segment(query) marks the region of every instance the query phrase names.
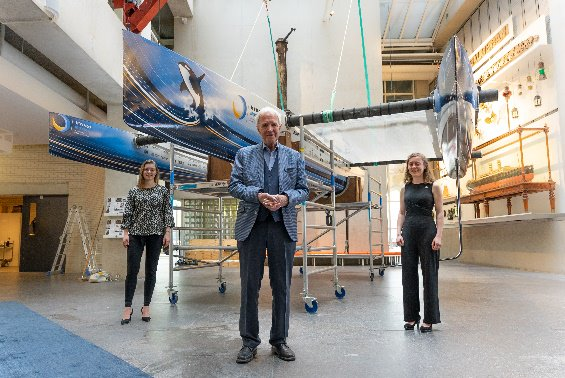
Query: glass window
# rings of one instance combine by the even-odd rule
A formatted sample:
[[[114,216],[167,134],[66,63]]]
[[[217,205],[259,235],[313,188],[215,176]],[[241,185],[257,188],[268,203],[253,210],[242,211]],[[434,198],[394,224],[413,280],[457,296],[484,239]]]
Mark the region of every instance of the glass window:
[[[414,99],[414,81],[408,80],[404,81],[383,81],[383,102],[392,102],[404,100],[410,100]]]

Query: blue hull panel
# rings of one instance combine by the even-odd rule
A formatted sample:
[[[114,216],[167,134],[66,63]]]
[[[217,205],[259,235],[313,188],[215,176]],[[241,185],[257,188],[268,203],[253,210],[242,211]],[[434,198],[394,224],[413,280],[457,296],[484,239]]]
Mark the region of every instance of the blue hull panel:
[[[93,122],[57,113],[50,113],[49,124],[49,151],[52,155],[76,161],[124,172],[135,174],[139,174],[139,168],[142,162],[149,159],[154,160],[162,174],[162,179],[169,180],[169,149],[158,145],[136,147],[134,143],[135,134]],[[184,153],[175,152],[175,182],[185,183],[190,182],[197,182],[206,180],[207,166],[207,161]]]
[[[256,130],[256,117],[260,107],[273,106],[263,99],[201,65],[168,49],[130,32],[124,31],[123,100],[124,122],[129,126],[146,134],[152,135],[199,152],[232,162],[239,148],[260,143],[261,139]],[[308,162],[305,167],[310,178],[323,181],[328,186],[331,182],[329,170]],[[339,175],[336,179],[336,193],[341,192],[346,186],[347,178]]]

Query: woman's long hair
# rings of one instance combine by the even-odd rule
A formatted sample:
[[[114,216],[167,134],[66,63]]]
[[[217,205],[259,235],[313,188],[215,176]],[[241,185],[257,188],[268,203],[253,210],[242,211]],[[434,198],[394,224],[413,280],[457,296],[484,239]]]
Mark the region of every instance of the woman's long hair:
[[[409,173],[408,164],[410,160],[415,157],[419,157],[422,159],[424,166],[423,179],[425,183],[433,183],[435,180],[433,175],[429,168],[429,163],[426,157],[421,153],[416,152],[410,154],[407,159],[405,165],[404,183],[412,183],[412,175]]]
[[[155,172],[154,181],[157,185],[159,181],[159,175],[160,173],[156,163],[152,160],[146,160],[141,164],[138,177],[137,186],[138,188],[142,188],[143,178],[143,173],[146,165],[149,164],[153,164],[155,167]]]

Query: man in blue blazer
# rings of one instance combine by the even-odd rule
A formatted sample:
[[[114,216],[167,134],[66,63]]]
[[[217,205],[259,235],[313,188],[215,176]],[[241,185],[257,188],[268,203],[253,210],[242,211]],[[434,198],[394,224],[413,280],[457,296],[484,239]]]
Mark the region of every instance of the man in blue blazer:
[[[257,353],[257,348],[261,341],[259,337],[258,306],[258,297],[264,270],[265,254],[268,249],[268,260],[270,284],[272,291],[272,323],[269,342],[272,346],[272,351],[281,359],[287,361],[295,361],[295,354],[286,343],[289,325],[290,305],[290,289],[294,254],[296,249],[297,233],[296,205],[306,200],[309,192],[307,185],[304,161],[298,152],[278,143],[281,121],[279,114],[275,109],[267,107],[260,110],[257,116],[257,129],[262,139],[262,143],[242,148],[237,152],[231,175],[229,190],[233,197],[240,199],[235,227],[235,231],[240,259],[241,301],[239,327],[243,345],[237,356],[236,363],[249,363]]]

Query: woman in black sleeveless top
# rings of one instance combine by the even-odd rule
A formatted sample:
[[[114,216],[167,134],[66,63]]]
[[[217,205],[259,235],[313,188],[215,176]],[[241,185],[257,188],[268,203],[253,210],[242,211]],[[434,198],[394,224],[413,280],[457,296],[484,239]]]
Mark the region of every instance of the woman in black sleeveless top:
[[[440,185],[434,182],[426,157],[419,153],[413,153],[406,160],[405,185],[400,194],[400,208],[397,225],[398,234],[396,241],[401,247],[403,297],[405,329],[412,330],[419,325],[420,317],[418,263],[420,259],[423,280],[424,317],[420,332],[430,332],[433,324],[440,323],[440,317],[438,291],[439,250],[441,246],[443,222],[442,193]],[[434,222],[432,209],[435,208],[437,227]]]

